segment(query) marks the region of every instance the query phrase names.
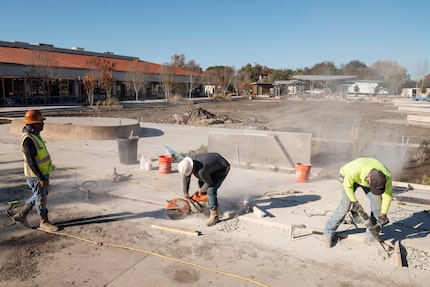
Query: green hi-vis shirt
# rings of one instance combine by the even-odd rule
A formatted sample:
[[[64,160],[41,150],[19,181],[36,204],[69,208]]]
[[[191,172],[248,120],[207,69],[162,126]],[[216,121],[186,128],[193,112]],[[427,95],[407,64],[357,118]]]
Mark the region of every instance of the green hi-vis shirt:
[[[367,182],[367,178],[370,171],[374,169],[381,171],[386,177],[386,181],[385,190],[382,195],[381,213],[387,214],[389,208],[391,203],[392,197],[392,176],[390,171],[384,164],[377,160],[373,158],[358,158],[342,166],[339,173],[344,177],[343,182],[343,186],[349,199],[353,202],[357,201],[354,190],[353,185],[355,183],[365,187],[370,187],[369,183]]]

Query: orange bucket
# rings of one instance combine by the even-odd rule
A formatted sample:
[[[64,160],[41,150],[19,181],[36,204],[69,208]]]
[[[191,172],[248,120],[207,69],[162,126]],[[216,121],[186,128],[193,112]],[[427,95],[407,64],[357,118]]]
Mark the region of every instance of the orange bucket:
[[[171,168],[172,156],[166,155],[161,155],[158,157],[158,161],[159,173],[163,174],[167,174],[171,172]]]
[[[296,163],[296,169],[295,167],[296,177],[296,181],[299,182],[305,183],[309,181],[311,166],[312,165],[308,164]]]

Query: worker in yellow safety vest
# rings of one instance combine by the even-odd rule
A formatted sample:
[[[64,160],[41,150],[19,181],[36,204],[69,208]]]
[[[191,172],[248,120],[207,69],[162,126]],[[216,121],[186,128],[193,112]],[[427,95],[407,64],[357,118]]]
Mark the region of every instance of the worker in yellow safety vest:
[[[59,228],[51,223],[48,218],[47,200],[49,184],[49,174],[53,171],[53,167],[50,155],[43,140],[39,134],[43,129],[45,119],[40,111],[36,110],[28,110],[24,116],[24,126],[20,145],[24,160],[24,173],[27,178],[27,183],[32,191],[32,196],[28,199],[23,207],[14,215],[9,214],[13,220],[21,223],[30,228],[27,220],[27,216],[34,206],[37,212],[40,216],[40,220],[39,229],[45,231],[57,231]]]

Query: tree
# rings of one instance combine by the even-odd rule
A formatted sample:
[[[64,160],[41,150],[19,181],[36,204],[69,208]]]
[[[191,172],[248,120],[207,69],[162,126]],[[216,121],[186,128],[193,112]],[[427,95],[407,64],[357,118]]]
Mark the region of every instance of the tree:
[[[83,80],[84,88],[87,95],[88,102],[90,105],[91,107],[94,103],[94,92],[96,88],[98,85],[98,81],[96,75],[93,73],[88,73],[84,75]]]
[[[370,68],[373,76],[375,80],[382,80],[386,82],[389,89],[390,94],[398,93],[398,91],[408,79],[407,71],[406,68],[401,67],[397,62],[393,61],[376,61]]]
[[[116,65],[116,63],[104,58],[94,57],[88,61],[88,64],[93,66],[93,71],[91,72],[95,75],[98,82],[98,86],[105,91],[107,100],[111,100],[111,94],[114,82],[115,82],[113,75],[114,70]]]
[[[341,67],[341,71],[342,70],[344,75],[348,75],[355,76],[358,78],[356,79],[362,80],[367,79],[369,72],[369,68],[363,63],[357,60],[352,60],[354,61],[351,61],[347,64]]]
[[[224,97],[225,97],[230,86],[233,83],[235,72],[234,68],[227,66],[216,66],[212,67],[209,67],[206,72],[215,79],[216,84],[217,88],[219,88]]]
[[[56,73],[54,68],[57,64],[54,58],[49,51],[35,51],[32,55],[31,64],[29,68],[29,74],[33,77],[42,79],[41,87],[43,92],[44,103],[47,104],[47,96],[51,94],[51,90],[53,85],[59,80],[58,74]]]
[[[425,92],[422,92],[424,87],[424,77],[428,72],[428,63],[426,59],[423,64],[419,63],[417,67],[417,84],[416,88],[418,88],[419,88],[420,92],[421,94],[425,94]],[[418,87],[418,84],[420,84],[420,86]]]
[[[277,80],[287,80],[292,78],[293,72],[292,70],[288,69],[276,69],[278,70],[274,70],[269,76],[270,81],[273,82]]]
[[[183,54],[173,54],[175,55],[171,56],[171,61],[169,65],[175,68],[178,68],[183,69],[188,71],[189,83],[188,93],[188,97],[191,98],[194,91],[201,86],[203,82],[202,75],[202,69],[200,65],[194,60],[189,60],[187,63],[186,58],[187,57]]]
[[[356,84],[354,87],[354,91],[355,93],[359,93],[360,89],[358,85]]]
[[[325,62],[319,63],[314,65],[310,70],[310,74],[313,75],[340,75],[341,73],[341,71],[337,68],[336,67],[333,62],[327,61]]]
[[[429,87],[430,89],[430,74],[428,74],[423,78],[422,83],[422,85],[423,87],[428,89]]]
[[[195,60],[191,60],[187,62],[186,67],[189,77],[189,98],[191,98],[194,91],[202,85],[203,80],[201,74],[202,74],[202,70],[199,64],[196,63]]]
[[[150,64],[146,62],[142,62],[137,59],[130,64],[129,69],[129,73],[130,82],[135,93],[135,100],[138,101],[139,99],[139,91],[143,88],[144,88],[150,77],[149,70],[149,66]]]
[[[184,68],[186,65],[186,56],[183,54],[175,54],[171,56],[171,60],[170,64],[172,67],[179,68]]]
[[[165,95],[165,99],[166,101],[170,101],[172,97],[175,82],[174,79],[174,67],[171,66],[167,64],[164,65],[160,67],[160,77],[161,85]]]

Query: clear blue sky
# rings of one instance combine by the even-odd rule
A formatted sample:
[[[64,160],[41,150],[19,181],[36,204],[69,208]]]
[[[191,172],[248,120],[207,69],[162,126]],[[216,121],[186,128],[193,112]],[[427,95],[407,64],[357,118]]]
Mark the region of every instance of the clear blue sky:
[[[118,55],[135,56],[142,60],[162,64],[170,61],[173,54],[184,54],[187,60],[195,60],[204,69],[210,66],[225,65],[239,68],[249,63],[253,65],[257,63],[275,69],[294,69],[308,67],[326,61],[331,61],[338,67],[356,59],[369,66],[379,60],[391,60],[406,68],[413,79],[417,74],[430,73],[430,0],[361,0],[357,1],[339,0],[267,0],[263,1],[243,0],[79,0],[72,1],[52,0],[22,0],[18,1],[1,1],[0,41],[20,41],[32,43],[48,43],[60,48],[83,47],[86,51],[101,52],[109,51]]]

